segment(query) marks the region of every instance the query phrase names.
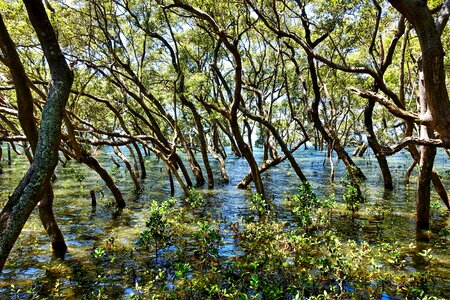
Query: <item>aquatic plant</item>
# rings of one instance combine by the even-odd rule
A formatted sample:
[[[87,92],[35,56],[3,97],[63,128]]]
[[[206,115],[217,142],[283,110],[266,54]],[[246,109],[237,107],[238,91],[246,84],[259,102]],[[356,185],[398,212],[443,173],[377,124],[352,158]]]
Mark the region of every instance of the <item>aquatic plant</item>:
[[[347,209],[354,213],[359,210],[360,203],[364,202],[364,198],[362,196],[358,191],[357,187],[351,183],[346,183],[344,192],[342,197],[347,206]]]
[[[173,206],[174,202],[173,200],[163,201],[161,204],[154,200],[151,203],[149,210],[149,218],[146,224],[146,230],[141,233],[139,238],[136,244],[148,250],[152,248],[154,249],[155,257],[155,263],[157,263],[159,250],[169,245],[170,244],[171,236],[170,227],[168,223],[168,218],[169,208]]]
[[[261,217],[267,216],[270,212],[270,206],[267,200],[257,193],[253,193],[251,198],[251,202],[250,209],[251,211],[255,212]]]
[[[334,194],[332,194],[328,197],[320,197],[314,192],[310,183],[308,182],[303,182],[302,185],[297,188],[297,193],[292,195],[285,195],[284,201],[293,215],[295,220],[300,227],[308,228],[325,224],[326,220],[323,209],[331,208],[335,205]]]
[[[206,205],[206,201],[202,194],[202,192],[192,187],[188,187],[188,192],[185,198],[185,201],[190,205],[195,208],[200,208],[205,206]]]

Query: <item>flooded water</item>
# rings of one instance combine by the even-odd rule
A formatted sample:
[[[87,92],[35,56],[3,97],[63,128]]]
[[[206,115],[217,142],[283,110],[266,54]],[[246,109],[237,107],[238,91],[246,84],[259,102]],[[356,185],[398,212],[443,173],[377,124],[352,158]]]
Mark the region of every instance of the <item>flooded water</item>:
[[[48,273],[49,265],[60,264],[62,268],[79,269],[93,264],[92,250],[112,237],[120,245],[134,245],[140,234],[145,228],[145,223],[148,217],[148,206],[151,200],[161,201],[170,198],[170,188],[164,166],[153,156],[146,158],[147,178],[142,182],[143,190],[139,195],[134,192],[131,180],[127,175],[125,167],[115,168],[109,159],[108,148],[96,157],[113,175],[127,202],[127,208],[117,211],[112,196],[99,177],[91,169],[70,160],[65,167],[58,165],[56,173],[57,179],[54,183],[55,198],[54,211],[69,248],[63,263],[52,256],[46,234],[35,211],[27,223],[0,277],[0,299],[15,297],[26,298],[33,293],[27,290],[37,278],[51,286],[64,285],[66,295],[71,295],[70,290],[80,283],[73,279],[57,278]],[[415,221],[415,177],[417,173],[413,173],[410,186],[403,185],[404,173],[412,161],[408,153],[400,153],[388,159],[396,188],[391,192],[385,191],[376,159],[370,154],[363,158],[354,158],[368,178],[363,188],[367,199],[353,219],[348,214],[334,215],[332,222],[337,233],[344,237],[371,243],[396,242],[402,245],[415,244],[418,252],[429,248],[435,259],[432,268],[439,278],[440,284],[450,290],[450,215],[443,207],[434,191],[432,203],[432,226],[429,242],[416,242]],[[249,208],[250,190],[239,190],[236,186],[248,169],[245,161],[230,154],[226,161],[230,184],[220,183],[219,165],[213,160],[216,182],[216,188],[202,191],[209,202],[204,214],[225,219],[229,222],[238,222],[250,213]],[[296,154],[296,159],[315,190],[324,196],[334,192],[339,203],[343,189],[340,180],[346,176],[342,162],[334,160],[336,169],[335,182],[330,182],[330,167],[328,160],[324,161],[324,153],[310,149],[301,149]],[[299,181],[287,161],[263,174],[263,178],[279,219],[291,220],[282,202],[284,193],[294,192],[299,185]],[[2,161],[3,173],[0,177],[0,203],[2,207],[28,167],[27,157],[14,155],[12,165],[8,166]],[[439,152],[434,166],[441,175],[445,187],[450,188],[450,159],[445,153]],[[239,250],[234,248],[232,241],[226,242],[220,251],[222,256],[239,255]],[[410,265],[419,270],[422,266],[418,253],[411,253],[411,260],[417,260]],[[90,190],[96,190],[97,208],[91,208]],[[254,155],[259,158],[263,155],[257,148]],[[177,188],[177,196],[181,197],[181,190]]]

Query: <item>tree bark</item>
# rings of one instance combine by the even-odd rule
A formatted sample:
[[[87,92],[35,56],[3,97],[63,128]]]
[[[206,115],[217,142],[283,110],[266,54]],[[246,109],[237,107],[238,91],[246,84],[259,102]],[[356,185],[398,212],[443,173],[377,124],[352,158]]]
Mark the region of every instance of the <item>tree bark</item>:
[[[128,160],[123,154],[117,146],[114,146],[113,148],[114,152],[124,163],[131,177],[135,187],[136,192],[139,193],[141,190],[141,186],[135,172],[134,172],[133,168]]]
[[[61,126],[65,107],[73,80],[73,75],[66,62],[58,43],[56,35],[46,13],[44,6],[40,0],[24,0],[25,5],[31,23],[36,32],[49,66],[52,82],[49,88],[49,93],[43,109],[39,137],[33,162],[0,214],[0,270],[2,270],[9,254],[25,223],[43,195],[45,186],[49,183],[58,160],[58,151],[60,142]]]
[[[49,181],[44,188],[44,195],[38,204],[39,216],[42,223],[50,239],[51,244],[53,250],[57,257],[64,257],[67,247],[65,242],[64,237],[56,221],[53,211],[53,205],[54,195],[52,186]]]
[[[141,179],[145,179],[146,177],[146,170],[144,158],[138,144],[135,142],[133,142],[133,146],[135,149],[137,154],[140,167],[141,171],[140,176]],[[145,151],[145,148],[144,149]]]
[[[428,230],[430,223],[430,185],[432,176],[432,172],[434,159],[436,152],[436,148],[432,146],[422,146],[419,166],[418,185],[417,187],[418,191],[417,201],[416,228],[419,230]]]
[[[28,78],[16,49],[16,47],[8,32],[0,14],[0,47],[4,54],[7,65],[11,73],[15,87],[18,110],[18,119],[31,148],[32,152],[35,153],[39,135],[33,112],[34,112],[33,100],[30,88],[28,86]],[[50,239],[54,251],[57,256],[63,256],[67,248],[63,235],[56,221],[53,211],[53,205],[54,195],[52,186],[49,181],[44,190],[44,194],[38,206],[40,219]],[[28,149],[23,148],[30,162],[32,162],[32,157]]]
[[[423,0],[414,1],[410,0],[389,0],[392,6],[405,16],[413,26],[417,34],[421,49],[421,55],[422,65],[420,68],[423,72],[424,100],[428,105],[421,111],[420,120],[430,128],[438,132],[440,137],[443,141],[450,142],[450,103],[446,85],[444,65],[444,52],[441,39],[441,33],[443,32],[438,30],[433,16],[430,10],[427,6],[427,2]]]
[[[364,122],[366,130],[366,134],[368,141],[369,145],[374,153],[379,165],[382,172],[384,184],[384,188],[388,190],[392,190],[393,188],[392,176],[389,167],[386,157],[378,150],[381,148],[376,137],[375,133],[373,129],[373,122],[372,117],[375,104],[376,103],[374,99],[368,99],[368,102],[364,110]]]
[[[127,205],[126,204],[121,192],[120,191],[109,174],[99,163],[95,158],[89,155],[86,155],[81,158],[81,161],[89,167],[97,172],[112,193],[116,202],[116,203],[119,208],[123,208]]]
[[[201,117],[196,108],[194,104],[186,99],[182,93],[180,97],[182,104],[188,107],[191,111],[193,115],[195,123],[197,128],[200,145],[201,153],[208,179],[208,187],[213,189],[214,185],[214,181],[213,174],[210,164],[208,156],[208,148],[205,136],[204,129],[202,122]]]

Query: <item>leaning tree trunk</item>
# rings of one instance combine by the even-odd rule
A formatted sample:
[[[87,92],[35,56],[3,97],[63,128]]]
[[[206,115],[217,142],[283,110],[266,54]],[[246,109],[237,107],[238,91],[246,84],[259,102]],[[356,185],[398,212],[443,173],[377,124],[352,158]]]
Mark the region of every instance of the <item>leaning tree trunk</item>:
[[[55,217],[53,213],[53,205],[54,195],[52,186],[50,182],[43,188],[45,193],[41,200],[38,204],[39,214],[40,219],[50,239],[53,250],[57,257],[63,257],[67,249],[64,237],[56,221]]]
[[[379,144],[373,129],[373,122],[372,118],[373,114],[373,110],[376,103],[374,99],[368,99],[368,103],[364,109],[364,121],[368,143],[372,150],[378,162],[380,168],[382,172],[384,183],[384,188],[388,190],[393,190],[393,185],[392,178],[388,163],[386,157],[378,150],[382,147]]]
[[[28,79],[13,41],[8,32],[1,16],[0,17],[0,47],[4,55],[12,76],[15,87],[18,110],[18,118],[21,126],[30,144],[32,152],[35,154],[39,135],[33,113],[34,109],[33,100],[30,88],[27,86]],[[49,181],[44,190],[44,194],[39,204],[39,215],[42,223],[50,239],[54,252],[59,256],[63,255],[67,249],[63,235],[56,221],[53,211],[53,201],[54,197],[52,185]],[[25,151],[31,163],[32,159],[28,151]]]
[[[137,154],[140,167],[141,171],[140,176],[141,179],[145,179],[146,177],[146,172],[145,161],[140,148],[139,149],[139,145],[135,142],[133,142],[133,146],[135,149]],[[145,151],[145,148],[144,149]]]
[[[213,174],[210,164],[208,156],[208,148],[205,136],[204,129],[200,115],[192,102],[189,102],[182,94],[181,99],[183,104],[189,107],[192,113],[197,127],[198,135],[200,143],[200,146],[202,157],[207,174],[208,180],[208,187],[213,189],[214,185],[214,181]]]
[[[363,180],[367,179],[366,178],[362,171],[356,165],[348,154],[342,146],[340,141],[333,129],[327,126],[324,126],[321,121],[319,115],[319,106],[321,97],[320,94],[320,88],[318,84],[317,73],[313,57],[308,56],[308,61],[313,87],[314,97],[314,101],[310,110],[312,119],[315,127],[320,133],[325,140],[336,152],[338,156],[344,163],[351,178],[352,182],[355,186],[359,186],[358,181],[362,179]]]
[[[112,193],[116,202],[116,203],[119,208],[123,208],[127,205],[126,204],[121,192],[120,191],[107,171],[99,164],[98,160],[88,154],[85,155],[81,157],[81,162],[85,164],[92,169],[97,172],[98,175],[100,176],[107,186]]]
[[[6,260],[30,214],[43,196],[44,188],[50,181],[58,160],[58,151],[60,143],[61,125],[65,107],[73,80],[73,75],[66,62],[58,43],[56,35],[46,13],[44,6],[40,0],[25,0],[25,5],[31,23],[36,32],[48,63],[52,80],[47,100],[42,112],[42,118],[38,142],[34,159],[29,169],[11,196],[0,214],[0,271],[4,267]]]

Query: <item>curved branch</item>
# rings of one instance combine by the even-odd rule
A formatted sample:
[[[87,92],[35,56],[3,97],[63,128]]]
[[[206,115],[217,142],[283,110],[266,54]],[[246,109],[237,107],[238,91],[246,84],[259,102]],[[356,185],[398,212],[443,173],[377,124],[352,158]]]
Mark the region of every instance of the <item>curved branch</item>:
[[[412,113],[400,108],[392,102],[387,99],[381,95],[377,93],[369,91],[362,91],[354,87],[348,87],[349,90],[363,98],[370,99],[374,100],[385,107],[389,112],[396,116],[405,120],[411,121],[416,123],[420,122],[423,124],[426,124],[425,120],[421,122],[420,118],[418,114]]]
[[[450,143],[440,139],[426,139],[415,137],[406,137],[401,141],[397,144],[390,147],[383,147],[381,150],[382,153],[387,156],[392,155],[400,151],[406,147],[410,145],[432,146],[439,147],[448,148],[450,147]]]

